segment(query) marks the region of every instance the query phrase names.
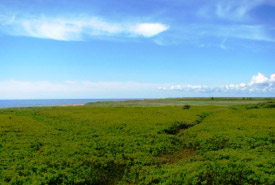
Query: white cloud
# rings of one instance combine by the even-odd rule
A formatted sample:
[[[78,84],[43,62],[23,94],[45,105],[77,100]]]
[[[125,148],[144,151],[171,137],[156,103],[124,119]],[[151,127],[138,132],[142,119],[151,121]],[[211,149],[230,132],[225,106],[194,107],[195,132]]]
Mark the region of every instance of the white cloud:
[[[270,81],[274,86],[275,82],[275,74],[272,74],[270,78]]]
[[[202,92],[209,93],[213,93],[220,92],[218,93],[236,92],[240,92],[249,93],[253,92],[260,93],[266,93],[264,92],[273,93],[274,93],[275,96],[275,74],[272,74],[269,78],[260,73],[256,74],[258,75],[253,76],[250,82],[249,83],[231,84],[218,87],[212,87],[197,85],[168,85],[160,86],[159,89],[162,90],[172,90],[185,91]]]
[[[240,83],[242,84],[233,84],[227,85],[223,88],[226,90],[236,90],[243,91],[247,90],[247,85],[244,83]]]
[[[249,83],[251,86],[256,85],[263,84],[267,84],[271,83],[271,80],[272,78],[275,74],[271,75],[271,78],[269,79],[262,74],[260,73],[259,73],[255,76],[253,76],[251,82]]]
[[[184,91],[188,91],[203,92],[209,91],[209,87],[205,86],[197,85],[163,85],[165,86],[160,86],[159,89],[162,90],[169,90]]]
[[[240,91],[257,92],[271,92],[275,93],[275,82],[274,78],[275,74],[271,74],[270,78],[264,76],[263,74],[259,73],[257,75],[253,76],[250,82],[246,84],[244,83],[238,84],[234,84],[225,86],[225,90]]]
[[[151,37],[156,35],[160,33],[169,29],[169,27],[165,25],[158,23],[140,23],[142,24],[137,24],[136,26],[132,28],[132,32],[138,35],[141,35],[145,37]]]
[[[54,21],[49,21],[29,20],[25,20],[19,23],[20,28],[19,29],[23,28],[23,32],[19,31],[15,34],[34,37],[39,38],[44,38],[58,40],[80,40],[81,36],[79,34],[81,31],[81,26],[76,24],[70,24],[63,21],[58,20]]]
[[[8,19],[6,16],[5,20],[1,19],[4,24],[0,27],[0,30],[4,31],[6,34],[33,37],[67,41],[76,40],[83,40],[88,37],[107,36],[113,36],[136,37],[140,36],[149,38],[157,35],[169,29],[169,27],[161,23],[147,22],[140,23],[132,22],[115,22],[107,21],[97,17],[84,17],[84,16],[77,18],[61,18],[63,17],[55,18],[42,16],[40,17],[30,17],[18,18],[14,17]]]

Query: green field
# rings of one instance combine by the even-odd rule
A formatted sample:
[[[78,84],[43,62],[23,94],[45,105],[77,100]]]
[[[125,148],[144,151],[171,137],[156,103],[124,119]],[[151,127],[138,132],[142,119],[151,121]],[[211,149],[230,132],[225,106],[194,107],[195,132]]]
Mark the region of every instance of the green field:
[[[212,105],[213,106],[225,106],[234,105],[253,104],[260,103],[268,101],[275,100],[274,98],[169,98],[165,99],[154,99],[136,100],[132,100],[113,102],[112,101],[108,102],[93,102],[86,104],[86,106],[95,107],[119,107],[117,106],[124,107],[151,107],[170,106],[182,106],[187,105],[204,106],[208,105],[208,106]]]
[[[274,99],[269,100],[265,99],[163,99],[161,100],[129,101],[121,102],[93,103],[78,107],[57,107],[0,109],[0,184],[99,184],[189,184],[275,184],[275,107]]]

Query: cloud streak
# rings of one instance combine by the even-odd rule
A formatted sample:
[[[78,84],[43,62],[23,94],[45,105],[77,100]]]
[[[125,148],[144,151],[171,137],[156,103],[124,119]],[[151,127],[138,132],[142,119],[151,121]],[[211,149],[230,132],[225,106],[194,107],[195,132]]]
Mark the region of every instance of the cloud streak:
[[[203,22],[199,24],[198,23],[190,24],[183,24],[178,26],[174,26],[174,29],[167,33],[162,36],[158,37],[154,39],[157,44],[162,45],[172,45],[181,43],[185,43],[195,45],[199,47],[218,47],[222,49],[227,49],[244,42],[256,41],[258,43],[262,42],[273,44],[275,43],[275,39],[274,34],[275,27],[262,24],[252,24],[240,23],[236,24],[234,23],[230,24],[212,23]]]
[[[97,17],[88,17],[70,18],[54,17],[56,18],[42,16],[38,18],[29,17],[25,18],[17,18],[13,16],[9,18],[3,16],[0,20],[2,24],[0,28],[4,33],[11,35],[23,36],[39,38],[58,40],[67,41],[79,41],[84,40],[88,38],[94,38],[99,36],[108,37],[113,37],[117,36],[124,37],[143,37],[148,38],[153,37],[169,29],[169,26],[161,23],[155,22],[115,22],[107,21],[101,18]]]

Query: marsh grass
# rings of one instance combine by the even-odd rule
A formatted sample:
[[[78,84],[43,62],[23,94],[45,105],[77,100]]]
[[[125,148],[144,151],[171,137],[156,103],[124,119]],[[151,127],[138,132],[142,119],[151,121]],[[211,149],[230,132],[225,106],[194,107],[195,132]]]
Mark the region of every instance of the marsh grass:
[[[96,107],[90,105],[79,107],[57,107],[6,109],[0,109],[0,184],[274,184],[275,180],[275,108],[266,108],[263,100],[232,100],[236,101],[252,101],[258,105],[264,104],[255,109],[246,109],[252,105],[216,106],[220,103],[208,106],[192,105],[190,109],[181,109],[186,102],[179,106],[162,106],[156,107],[126,106]],[[206,101],[221,101],[216,99]]]

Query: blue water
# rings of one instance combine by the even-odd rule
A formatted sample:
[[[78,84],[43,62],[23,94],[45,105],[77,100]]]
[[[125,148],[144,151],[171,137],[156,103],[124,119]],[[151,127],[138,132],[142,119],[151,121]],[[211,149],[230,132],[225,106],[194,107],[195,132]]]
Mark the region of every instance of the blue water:
[[[131,100],[129,99],[33,99],[31,100],[0,100],[0,108],[8,108],[23,107],[27,107],[46,106],[58,106],[62,105],[79,104],[84,104],[90,102],[99,102],[110,101],[114,101]]]

